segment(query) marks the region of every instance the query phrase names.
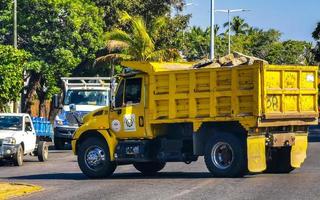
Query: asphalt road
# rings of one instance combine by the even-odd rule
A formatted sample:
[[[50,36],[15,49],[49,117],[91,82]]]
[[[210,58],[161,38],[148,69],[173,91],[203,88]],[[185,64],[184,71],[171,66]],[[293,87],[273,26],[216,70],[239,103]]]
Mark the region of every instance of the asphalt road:
[[[290,174],[266,174],[248,175],[243,178],[212,178],[207,170],[201,157],[198,162],[188,165],[181,163],[169,163],[161,173],[155,177],[143,177],[131,166],[122,166],[118,167],[113,177],[101,180],[90,180],[85,177],[79,169],[76,161],[76,157],[72,155],[71,151],[50,151],[50,161],[44,163],[40,163],[34,158],[30,157],[26,158],[25,166],[19,167],[13,167],[6,163],[0,167],[0,182],[8,181],[13,182],[25,182],[40,185],[44,187],[44,191],[17,199],[28,199],[32,200],[43,199],[47,200],[56,199],[87,199],[91,200],[100,199],[144,199],[148,200],[153,199],[217,199],[221,200],[226,199],[291,199],[320,199],[320,143],[310,143],[308,153],[308,158],[302,168],[294,171]]]

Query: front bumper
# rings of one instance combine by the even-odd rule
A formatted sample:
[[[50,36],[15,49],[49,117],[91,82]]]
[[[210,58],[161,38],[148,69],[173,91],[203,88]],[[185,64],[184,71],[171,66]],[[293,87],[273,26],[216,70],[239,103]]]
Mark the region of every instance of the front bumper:
[[[0,146],[0,159],[3,159],[10,158],[14,155],[15,155],[19,146],[20,145],[6,145],[4,144]]]
[[[79,127],[71,127],[64,126],[60,127],[55,127],[54,130],[54,137],[57,138],[62,138],[70,140],[73,138],[73,135],[76,130]]]

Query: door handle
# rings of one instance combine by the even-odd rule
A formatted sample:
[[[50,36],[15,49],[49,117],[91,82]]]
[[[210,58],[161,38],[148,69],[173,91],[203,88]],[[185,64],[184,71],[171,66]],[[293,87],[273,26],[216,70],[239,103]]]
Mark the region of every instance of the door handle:
[[[144,125],[144,120],[143,116],[139,116],[139,127],[143,127]]]

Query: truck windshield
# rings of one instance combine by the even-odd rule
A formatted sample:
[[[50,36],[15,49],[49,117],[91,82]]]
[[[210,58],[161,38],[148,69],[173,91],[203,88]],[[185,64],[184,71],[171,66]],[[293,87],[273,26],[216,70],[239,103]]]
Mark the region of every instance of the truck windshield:
[[[67,91],[64,102],[64,105],[74,104],[79,105],[89,105],[104,106],[108,104],[108,93],[107,91],[97,90],[71,90]]]
[[[0,130],[8,130],[21,131],[22,129],[22,117],[18,116],[0,116]]]

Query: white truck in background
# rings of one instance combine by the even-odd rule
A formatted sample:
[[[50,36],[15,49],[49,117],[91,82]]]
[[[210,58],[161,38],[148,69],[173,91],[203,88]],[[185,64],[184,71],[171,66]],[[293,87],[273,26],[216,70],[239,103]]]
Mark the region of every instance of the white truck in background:
[[[59,150],[64,149],[66,143],[70,143],[73,136],[73,134],[78,127],[82,120],[83,116],[92,111],[109,105],[110,95],[110,77],[63,77],[62,80],[64,84],[63,99],[61,100],[58,95],[54,95],[53,103],[55,108],[59,108],[60,110],[54,121],[54,140],[55,148]],[[60,104],[57,102],[61,102]]]
[[[43,162],[48,159],[48,146],[46,142],[41,140],[43,139],[37,136],[35,128],[31,118],[29,114],[21,113],[0,113],[0,160],[8,160],[13,161],[14,166],[19,166],[23,165],[23,161],[24,155],[29,155],[38,156],[38,161]]]

